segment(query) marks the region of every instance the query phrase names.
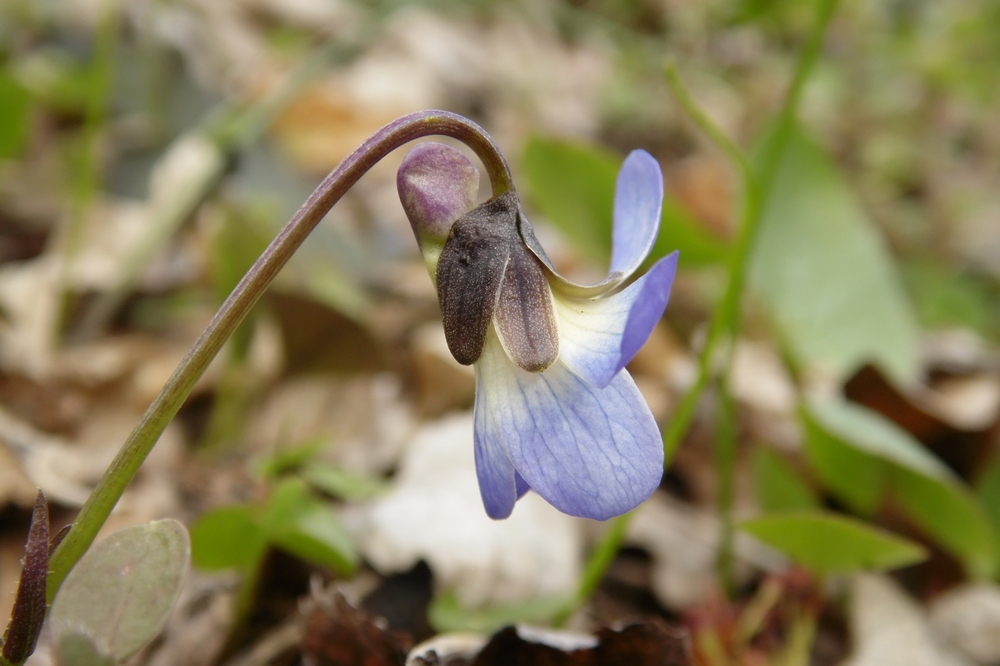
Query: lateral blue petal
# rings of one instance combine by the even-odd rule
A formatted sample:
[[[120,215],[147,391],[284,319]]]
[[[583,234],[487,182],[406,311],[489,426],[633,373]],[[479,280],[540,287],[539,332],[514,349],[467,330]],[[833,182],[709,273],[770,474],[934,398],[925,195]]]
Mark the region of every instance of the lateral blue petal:
[[[502,433],[498,430],[494,417],[495,410],[491,408],[493,402],[500,397],[484,387],[485,380],[480,365],[476,364],[477,386],[474,416],[474,455],[481,496],[487,515],[496,520],[509,517],[518,498],[523,494],[516,486],[515,477],[516,473],[502,440]],[[494,334],[492,340],[494,346],[499,347]]]
[[[597,388],[604,388],[626,366],[646,341],[665,309],[676,272],[678,253],[674,252],[658,262],[644,275],[623,291],[608,297],[590,300],[561,297],[556,299],[560,336],[560,360],[575,374]]]
[[[627,157],[617,177],[614,211],[613,247],[610,273],[620,272],[627,277],[639,267],[650,251],[655,241],[660,223],[663,194],[663,177],[658,163],[647,151],[635,150]]]
[[[515,472],[515,481],[517,498],[519,499],[530,490],[530,486],[527,483],[519,473]]]
[[[644,400],[627,372],[620,372],[605,389],[594,388],[576,376],[558,362],[542,373],[528,373],[499,357],[488,342],[479,364],[488,366],[479,390],[489,390],[489,401],[482,405],[489,416],[482,419],[492,435],[499,435],[514,467],[531,488],[559,510],[571,515],[602,520],[627,512],[640,504],[656,489],[662,476],[664,459],[660,433]],[[477,438],[480,429],[477,417]]]
[[[663,178],[658,162],[645,151],[636,150],[629,155],[618,174],[615,199],[612,260],[608,276],[596,284],[582,285],[569,280],[558,273],[535,236],[530,225],[522,215],[520,228],[522,237],[529,249],[544,265],[554,292],[568,297],[581,298],[594,298],[614,290],[640,266],[652,248],[659,228],[663,194]]]

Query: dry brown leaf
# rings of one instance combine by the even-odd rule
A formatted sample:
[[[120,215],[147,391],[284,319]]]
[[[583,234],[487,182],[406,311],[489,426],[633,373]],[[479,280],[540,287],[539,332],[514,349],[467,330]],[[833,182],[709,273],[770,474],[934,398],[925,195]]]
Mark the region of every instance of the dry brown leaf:
[[[343,379],[317,376],[291,379],[278,386],[255,415],[247,433],[246,445],[251,452],[270,453],[279,448],[293,446],[320,439],[330,442],[320,453],[321,458],[358,473],[381,474],[395,464],[405,442],[415,427],[412,408],[404,401],[399,381],[395,376],[387,374]]]
[[[972,666],[972,662],[953,650],[944,646],[942,641],[932,632],[923,609],[902,591],[896,583],[886,576],[878,574],[858,574],[852,580],[849,612],[854,654],[840,666]]]
[[[930,625],[939,636],[954,648],[980,664],[986,665],[1000,663],[1000,586],[990,582],[970,582],[949,591],[932,601],[928,609]]]

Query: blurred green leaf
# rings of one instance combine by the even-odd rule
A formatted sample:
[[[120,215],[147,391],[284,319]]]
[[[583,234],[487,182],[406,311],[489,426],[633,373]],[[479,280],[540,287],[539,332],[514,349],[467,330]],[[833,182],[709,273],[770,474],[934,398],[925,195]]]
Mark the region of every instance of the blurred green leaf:
[[[257,515],[261,509],[250,505],[225,506],[202,515],[191,528],[192,559],[195,566],[207,570],[215,570],[235,568],[245,571],[253,570],[262,554],[266,544],[264,527]]]
[[[856,513],[866,516],[873,515],[881,503],[885,493],[887,470],[885,464],[873,455],[861,451],[829,433],[806,413],[803,413],[805,444],[804,450],[811,467],[827,488]]]
[[[55,647],[56,660],[59,666],[113,666],[115,662],[111,657],[101,652],[91,639],[85,635],[71,631],[67,631],[59,637]]]
[[[255,462],[254,469],[259,476],[269,479],[275,479],[284,474],[296,471],[303,467],[325,447],[330,444],[329,440],[323,436],[290,446],[283,446],[277,449],[274,453]]]
[[[996,532],[985,510],[968,487],[957,482],[947,483],[920,475],[903,468],[893,469],[892,482],[893,497],[915,523],[931,536],[946,550],[962,561],[969,575],[975,578],[991,578],[997,573],[997,541]]]
[[[568,601],[565,597],[549,597],[532,599],[522,603],[493,606],[476,609],[470,609],[463,606],[453,592],[436,595],[428,610],[428,621],[439,632],[461,632],[490,633],[504,626],[519,623],[542,625],[548,624],[553,618],[566,608]]]
[[[253,217],[240,215],[238,210],[229,210],[222,223],[217,229],[211,245],[211,277],[216,300],[221,304],[229,295],[267,246],[270,238],[260,231]],[[243,359],[251,342],[258,308],[254,308],[249,314],[247,318],[234,333],[228,344],[235,359]]]
[[[319,463],[311,463],[302,470],[301,476],[314,487],[332,496],[348,500],[360,501],[370,499],[384,493],[388,490],[388,485],[380,480],[365,476],[356,475],[336,467]]]
[[[358,562],[358,556],[349,535],[340,525],[334,512],[325,504],[312,495],[306,483],[299,479],[287,479],[279,484],[270,498],[265,522],[268,540],[275,545],[310,562],[325,566],[345,575],[352,573]]]
[[[814,493],[784,457],[769,449],[758,449],[753,456],[753,477],[757,498],[763,510],[768,513],[790,510],[806,510],[819,508],[819,502]]]
[[[304,480],[297,478],[290,478],[280,481],[270,496],[266,506],[242,505],[220,508],[201,516],[192,529],[195,565],[208,570],[236,568],[247,574],[254,571],[269,544],[317,565],[328,567],[342,574],[350,574],[357,565],[358,557],[351,538],[342,527],[332,509],[312,493]]]
[[[957,481],[954,473],[909,434],[879,414],[861,406],[838,400],[818,401],[812,402],[807,408],[809,416],[825,431],[863,452],[929,477],[947,481]]]
[[[960,326],[972,329],[986,336],[995,336],[1000,328],[1000,290],[990,281],[959,272],[955,267],[934,261],[913,259],[903,263],[903,274],[908,288],[913,297],[917,312],[922,324],[930,328],[940,328]]]
[[[961,560],[971,576],[991,576],[997,564],[996,533],[984,509],[960,479],[907,433],[879,415],[861,407],[837,402],[811,404],[802,414],[806,430],[806,454],[816,472],[830,489],[854,509],[868,515],[873,513],[884,499],[890,499],[904,511],[912,521],[946,550]]]
[[[20,156],[27,142],[29,126],[29,113],[31,105],[31,96],[28,90],[19,84],[7,71],[0,69],[0,133],[0,159],[15,158]]]
[[[180,591],[190,558],[190,543],[187,531],[177,520],[167,519],[122,529],[91,547],[67,577],[56,596],[50,612],[49,623],[57,644],[70,643],[86,652],[89,647],[117,662],[128,659],[159,633],[168,619]],[[91,645],[82,645],[78,638],[65,638],[75,634],[85,636]]]
[[[977,496],[984,509],[991,520],[997,534],[1000,534],[1000,455],[996,455],[989,464],[976,483],[976,490]]]
[[[74,113],[81,113],[86,105],[93,78],[91,69],[67,50],[53,47],[35,49],[12,65],[12,74],[42,103],[61,112]]]
[[[848,517],[816,511],[798,511],[782,514],[773,514],[742,523],[741,528],[766,544],[784,553],[794,561],[820,575],[842,574],[862,570],[896,568],[916,563],[926,558],[926,552],[922,547],[907,540]]]
[[[778,166],[762,218],[751,260],[749,276],[752,284],[772,316],[776,328],[796,360],[808,366],[819,367],[843,377],[865,362],[874,361],[896,380],[905,383],[916,378],[918,330],[892,257],[851,190],[825,153],[801,131],[792,134]]]
[[[597,147],[568,141],[552,140],[535,137],[528,140],[522,160],[522,170],[529,199],[539,211],[563,232],[579,251],[594,261],[607,263],[610,257],[612,216],[616,177],[622,161],[614,153]]]
[[[328,257],[323,257],[322,260],[308,260],[304,259],[300,262],[304,273],[302,286],[307,294],[319,302],[349,318],[358,322],[363,322],[370,312],[372,304],[370,297],[359,283],[357,278],[352,276],[348,270],[330,261]]]
[[[522,168],[528,197],[537,210],[559,229],[578,251],[596,263],[607,265],[611,255],[613,207],[616,178],[623,160],[613,152],[589,144],[535,137],[528,141],[522,160]],[[724,262],[729,254],[727,244],[702,228],[696,220],[682,209],[669,195],[664,198],[660,232],[649,259],[654,260],[679,249],[681,266],[687,268],[708,264]]]

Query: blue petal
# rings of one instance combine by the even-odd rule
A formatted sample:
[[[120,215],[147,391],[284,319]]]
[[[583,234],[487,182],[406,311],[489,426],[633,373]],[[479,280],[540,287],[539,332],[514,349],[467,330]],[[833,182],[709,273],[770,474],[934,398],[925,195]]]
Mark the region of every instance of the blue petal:
[[[519,499],[531,489],[527,483],[519,473],[515,472],[515,479],[517,498]]]
[[[502,519],[510,516],[516,501],[522,494],[516,486],[515,477],[516,473],[502,441],[500,434],[493,420],[494,414],[489,405],[498,396],[483,388],[483,376],[477,363],[477,388],[475,406],[474,445],[475,462],[482,500],[487,514],[491,519]],[[496,340],[494,333],[492,341]]]
[[[597,388],[606,387],[635,355],[648,338],[666,307],[677,266],[678,253],[676,251],[655,264],[645,275],[621,292],[607,297],[589,300],[569,298],[556,298],[560,337],[560,360],[574,373]]]
[[[664,460],[661,437],[653,417],[627,371],[618,373],[605,389],[593,388],[558,362],[542,373],[528,373],[508,362],[499,343],[489,339],[477,368],[481,377],[477,390],[488,395],[487,400],[477,402],[476,434],[478,454],[480,441],[493,442],[496,448],[505,450],[511,463],[529,487],[565,514],[602,520],[624,513],[639,505],[659,486]],[[486,474],[486,482],[494,489],[498,481]],[[484,487],[483,495],[490,513],[489,494]],[[480,484],[485,482],[481,471]]]
[[[530,250],[543,264],[547,270],[554,291],[574,298],[593,298],[615,289],[639,267],[652,248],[659,228],[663,195],[663,178],[658,162],[645,151],[637,150],[631,153],[625,161],[617,179],[614,210],[613,249],[609,275],[603,280],[593,285],[582,285],[569,280],[558,273],[535,236],[529,223],[522,216],[521,227],[522,237]]]
[[[610,273],[620,272],[626,276],[631,275],[641,264],[653,247],[660,223],[663,194],[663,177],[658,163],[648,152],[637,150],[631,153],[625,161],[617,179],[614,207],[613,249]]]

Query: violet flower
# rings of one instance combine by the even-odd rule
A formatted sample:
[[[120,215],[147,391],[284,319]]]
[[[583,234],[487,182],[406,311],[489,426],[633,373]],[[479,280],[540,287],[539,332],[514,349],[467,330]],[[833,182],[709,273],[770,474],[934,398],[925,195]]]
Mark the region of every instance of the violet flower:
[[[487,514],[494,520],[509,517],[517,499],[530,489],[567,514],[602,520],[627,512],[646,500],[660,483],[664,461],[661,434],[646,403],[625,367],[645,342],[666,306],[677,266],[677,252],[660,260],[644,275],[623,290],[618,288],[643,262],[656,239],[663,195],[663,181],[658,162],[643,150],[629,154],[618,177],[614,210],[613,249],[609,277],[588,287],[567,280],[556,271],[536,239],[512,190],[476,207],[479,173],[462,153],[441,144],[423,142],[408,154],[397,174],[399,194],[437,289],[449,348],[459,362],[475,366],[477,384],[475,410],[475,457],[481,494]]]

